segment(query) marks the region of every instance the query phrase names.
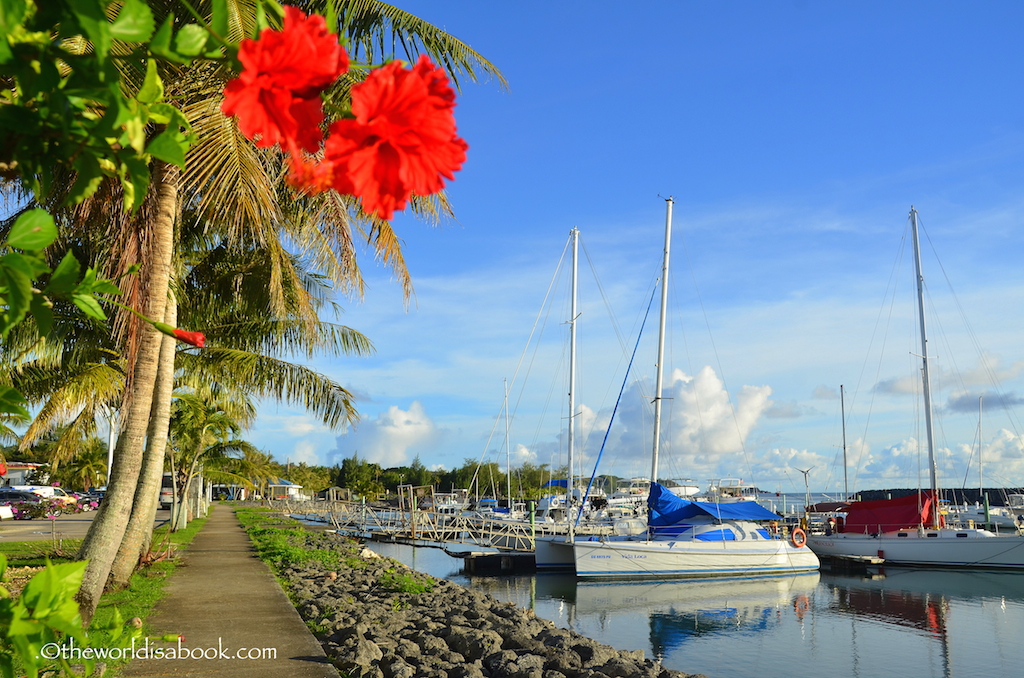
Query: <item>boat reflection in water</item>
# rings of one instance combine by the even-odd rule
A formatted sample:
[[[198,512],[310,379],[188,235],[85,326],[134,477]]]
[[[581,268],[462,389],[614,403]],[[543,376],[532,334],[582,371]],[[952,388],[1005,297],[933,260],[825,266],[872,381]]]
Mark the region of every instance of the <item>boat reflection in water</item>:
[[[757,579],[735,579],[692,580],[654,584],[581,584],[576,588],[576,614],[591,614],[603,611],[643,608],[647,612],[651,654],[660,661],[690,639],[711,634],[727,633],[731,636],[759,633],[780,622],[782,616],[791,614],[802,616],[810,610],[810,597],[819,583],[819,572]]]
[[[853,678],[965,678],[1020,675],[1024,659],[1024,573],[1010,572],[882,568],[870,574],[815,573],[749,580],[709,580],[578,583],[572,575],[480,577],[458,573],[458,564],[438,550],[422,549],[416,567],[535,611],[538,616],[624,651],[643,649],[649,658],[659,658],[667,668],[719,678],[767,677],[818,678],[824,674]],[[396,545],[378,545],[391,551]]]

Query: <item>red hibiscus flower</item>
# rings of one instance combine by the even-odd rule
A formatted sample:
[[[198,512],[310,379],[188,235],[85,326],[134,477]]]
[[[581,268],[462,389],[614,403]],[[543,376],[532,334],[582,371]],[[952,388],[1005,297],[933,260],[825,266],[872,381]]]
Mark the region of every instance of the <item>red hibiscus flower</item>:
[[[297,8],[286,5],[283,30],[264,29],[257,40],[246,39],[241,42],[238,56],[244,67],[241,75],[226,85],[222,113],[238,117],[239,128],[246,137],[254,140],[257,146],[268,147],[278,144],[290,151],[300,148],[310,152],[317,151],[323,138],[319,126],[323,119],[321,93],[348,69],[348,57],[335,36],[328,31],[324,17],[317,15],[307,16]]]
[[[446,76],[424,54],[412,69],[405,69],[398,60],[371,72],[364,82],[352,88],[352,109],[355,119],[340,120],[332,124],[325,148],[324,170],[330,172],[330,185],[339,192],[360,196],[365,212],[390,221],[394,211],[404,209],[411,194],[428,195],[444,188],[443,178],[452,179],[465,160],[468,144],[457,136],[453,111],[455,95]],[[324,183],[320,177],[314,175],[310,189],[315,190]],[[302,176],[293,163],[293,181],[301,182]]]

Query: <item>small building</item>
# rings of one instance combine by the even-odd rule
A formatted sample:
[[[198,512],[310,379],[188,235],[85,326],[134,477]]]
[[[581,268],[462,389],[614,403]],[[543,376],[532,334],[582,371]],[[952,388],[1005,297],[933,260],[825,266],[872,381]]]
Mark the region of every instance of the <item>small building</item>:
[[[13,461],[7,461],[6,464],[0,464],[0,483],[4,486],[25,485],[32,484],[30,477],[34,475],[36,471],[49,465],[42,463],[25,462]],[[45,483],[49,478],[34,478],[40,482]]]
[[[303,486],[281,478],[274,478],[269,480],[268,485],[268,494],[270,499],[284,499],[296,501],[304,501],[310,498],[301,492]]]
[[[315,498],[330,501],[352,501],[352,491],[347,488],[342,488],[335,485],[317,493]]]

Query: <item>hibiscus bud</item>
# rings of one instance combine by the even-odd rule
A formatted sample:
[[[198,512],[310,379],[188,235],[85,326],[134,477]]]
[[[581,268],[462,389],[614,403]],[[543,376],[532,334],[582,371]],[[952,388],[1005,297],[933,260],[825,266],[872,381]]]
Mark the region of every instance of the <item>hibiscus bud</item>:
[[[191,332],[175,328],[165,323],[159,322],[152,322],[153,327],[165,335],[170,336],[178,340],[200,348],[204,347],[205,341],[205,337],[203,333],[197,332]]]

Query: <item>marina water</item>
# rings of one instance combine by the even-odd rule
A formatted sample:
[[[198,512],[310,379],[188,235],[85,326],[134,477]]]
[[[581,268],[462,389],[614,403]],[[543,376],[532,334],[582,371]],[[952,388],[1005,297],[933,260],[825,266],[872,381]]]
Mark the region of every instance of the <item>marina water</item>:
[[[517,604],[558,625],[620,649],[641,649],[670,668],[715,678],[817,678],[823,675],[854,678],[965,678],[1021,675],[1024,670],[1024,573],[923,570],[884,568],[865,573],[822,573],[751,580],[708,580],[632,583],[577,582],[573,575],[471,576],[461,573],[461,562],[440,549],[370,542],[366,546],[421,571]]]

